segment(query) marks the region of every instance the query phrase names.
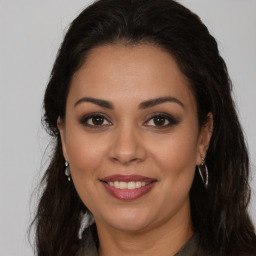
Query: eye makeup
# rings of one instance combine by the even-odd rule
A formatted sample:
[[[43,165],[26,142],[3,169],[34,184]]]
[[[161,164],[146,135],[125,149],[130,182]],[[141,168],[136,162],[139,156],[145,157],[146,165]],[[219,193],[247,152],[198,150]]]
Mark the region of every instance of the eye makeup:
[[[147,116],[146,121],[142,124],[147,127],[151,127],[155,129],[165,129],[179,124],[180,120],[172,115],[164,112],[156,112]],[[88,114],[84,116],[80,119],[80,124],[81,124],[86,127],[94,129],[106,128],[107,126],[111,126],[114,124],[109,120],[111,119],[104,114],[99,112],[94,112]]]
[[[91,113],[84,116],[80,119],[80,124],[82,124],[82,125],[93,129],[97,129],[112,125],[112,122],[108,120],[110,119],[107,117],[102,113],[97,112],[95,113]]]
[[[148,118],[147,116],[147,121],[143,124],[146,126],[152,127],[158,129],[162,129],[177,125],[180,123],[180,120],[172,115],[164,112],[155,112],[157,113],[152,113]]]

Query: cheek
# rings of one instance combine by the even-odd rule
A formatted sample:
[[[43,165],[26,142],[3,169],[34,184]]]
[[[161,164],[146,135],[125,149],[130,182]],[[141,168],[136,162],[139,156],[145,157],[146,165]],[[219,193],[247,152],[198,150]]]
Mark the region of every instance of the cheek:
[[[158,169],[160,174],[161,184],[161,192],[166,196],[162,197],[156,198],[163,207],[163,211],[168,213],[175,214],[175,211],[179,209],[188,201],[190,188],[193,181],[195,170],[196,165],[197,149],[197,141],[195,136],[191,135],[191,133],[186,133],[178,134],[178,133],[173,137],[171,135],[167,138],[162,140],[158,140],[157,146],[152,147],[151,153],[154,160],[154,164]],[[172,207],[171,205],[165,202],[171,202]]]
[[[151,146],[151,153],[157,164],[159,166],[163,176],[173,176],[171,177],[180,176],[184,176],[184,180],[186,175],[193,175],[195,169],[197,157],[197,137],[194,132],[184,130],[183,132],[182,130],[179,132],[167,135],[166,138],[157,139],[157,143],[151,143],[151,145],[156,144],[153,146]]]
[[[92,135],[88,136],[84,130],[80,128],[71,129],[67,132],[66,143],[66,149],[71,169],[71,174],[81,177],[90,175],[92,179],[92,174],[96,174],[98,168],[104,160],[107,150],[107,148],[103,146],[107,144],[104,141],[104,137],[97,135]]]
[[[72,179],[77,192],[83,202],[90,210],[94,212],[96,208],[95,203],[99,201],[98,195],[95,191],[99,188],[99,183],[100,167],[101,167],[106,155],[106,148],[104,147],[103,138],[100,136],[88,136],[83,130],[79,129],[73,129],[73,128],[68,131],[66,138],[66,146],[71,172]]]

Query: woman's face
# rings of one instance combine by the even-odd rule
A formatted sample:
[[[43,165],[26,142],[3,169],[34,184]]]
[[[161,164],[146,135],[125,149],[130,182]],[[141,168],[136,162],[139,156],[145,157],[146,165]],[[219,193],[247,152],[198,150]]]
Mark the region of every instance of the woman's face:
[[[155,46],[148,45],[126,46],[119,44],[93,48],[82,67],[74,74],[67,100],[65,123],[58,119],[58,125],[61,133],[64,156],[70,165],[72,180],[81,199],[93,214],[97,225],[127,231],[138,231],[147,230],[166,223],[176,229],[181,223],[190,219],[189,191],[193,180],[196,165],[201,163],[200,155],[205,155],[210,138],[210,132],[208,128],[199,129],[198,124],[196,103],[185,76],[181,72],[172,56]]]

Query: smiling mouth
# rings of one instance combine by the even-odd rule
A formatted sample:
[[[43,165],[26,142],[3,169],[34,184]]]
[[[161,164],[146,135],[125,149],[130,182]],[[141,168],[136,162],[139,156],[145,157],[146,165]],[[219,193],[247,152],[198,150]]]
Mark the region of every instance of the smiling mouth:
[[[131,181],[127,182],[121,181],[109,181],[111,182],[107,182],[107,184],[118,189],[128,189],[132,190],[133,189],[137,189],[147,185],[151,183],[150,182],[140,181]]]
[[[158,180],[138,175],[113,175],[111,176],[105,177],[104,179],[100,180],[105,188],[106,188],[107,192],[114,197],[121,200],[133,200],[138,198],[144,195],[150,191],[156,183],[157,181]]]

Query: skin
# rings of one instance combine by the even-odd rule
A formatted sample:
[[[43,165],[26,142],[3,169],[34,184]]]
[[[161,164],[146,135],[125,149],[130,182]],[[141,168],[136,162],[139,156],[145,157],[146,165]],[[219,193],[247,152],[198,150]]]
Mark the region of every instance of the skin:
[[[100,46],[91,50],[81,68],[74,74],[67,100],[65,121],[58,119],[58,126],[61,134],[64,157],[70,165],[72,179],[79,195],[84,203],[93,214],[96,222],[100,243],[99,256],[132,255],[174,255],[186,242],[193,234],[190,212],[189,192],[194,177],[196,166],[202,163],[201,156],[205,156],[210,141],[213,122],[210,113],[208,123],[203,127],[198,127],[197,110],[195,99],[186,78],[181,72],[172,56],[161,49],[155,46],[145,44],[133,46],[127,46],[120,44]],[[121,174],[125,175],[136,174],[156,179],[157,181],[150,192],[135,200],[120,200],[110,195],[99,180],[113,174]],[[162,97],[171,97],[177,100],[164,102],[143,108],[139,105],[143,102]],[[80,101],[84,97],[95,98],[108,101],[113,105],[112,109],[100,106],[92,102]],[[85,118],[90,113],[100,113],[105,117],[100,125],[95,125],[95,119]],[[161,114],[161,123],[151,117],[160,113],[173,117],[174,121],[170,121]]]

